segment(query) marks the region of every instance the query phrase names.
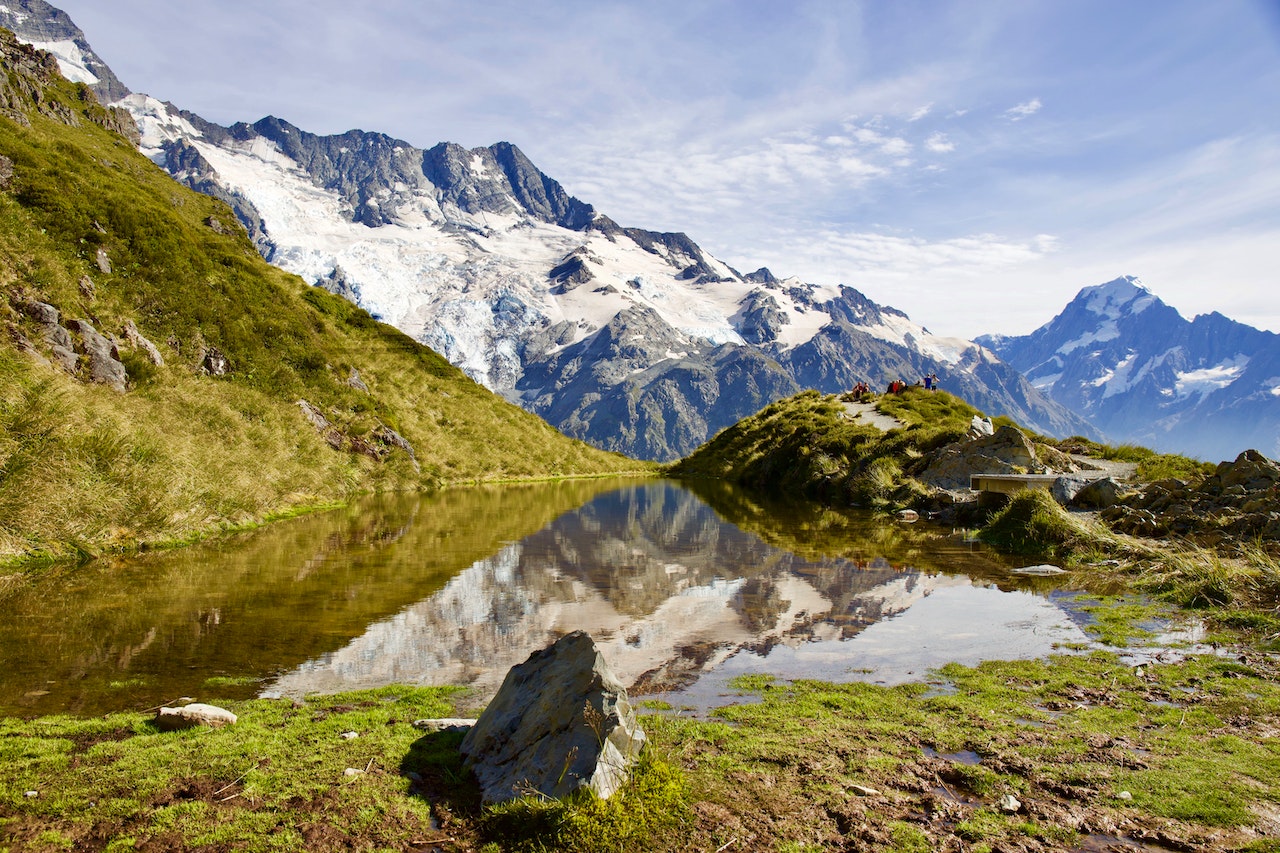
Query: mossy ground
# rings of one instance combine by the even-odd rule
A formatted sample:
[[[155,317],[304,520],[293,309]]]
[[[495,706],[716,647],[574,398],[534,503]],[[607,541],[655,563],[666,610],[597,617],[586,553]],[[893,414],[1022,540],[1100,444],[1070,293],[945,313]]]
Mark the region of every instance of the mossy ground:
[[[1145,840],[1169,849],[1264,850],[1280,829],[1280,676],[1275,659],[1251,651],[1229,657],[1210,655],[1134,668],[1105,653],[942,669],[947,692],[920,684],[892,687],[754,678],[734,684],[751,701],[719,710],[707,720],[666,712],[643,718],[652,746],[631,787],[614,800],[525,801],[483,810],[473,781],[458,761],[459,734],[424,734],[409,725],[414,718],[450,715],[461,694],[445,689],[396,688],[295,702],[264,700],[228,703],[241,722],[220,730],[160,733],[141,715],[0,721],[0,850],[440,850],[444,851],[839,850],[1073,850],[1087,838]],[[999,809],[1005,793],[1022,803],[1014,815]]]

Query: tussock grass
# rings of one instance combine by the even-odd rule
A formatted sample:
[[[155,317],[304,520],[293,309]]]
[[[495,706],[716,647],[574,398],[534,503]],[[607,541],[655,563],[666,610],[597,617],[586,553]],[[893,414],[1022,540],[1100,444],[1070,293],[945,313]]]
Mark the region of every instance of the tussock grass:
[[[1059,449],[1069,449],[1097,459],[1136,463],[1135,479],[1144,482],[1153,482],[1165,479],[1178,479],[1191,483],[1197,483],[1213,473],[1216,466],[1179,454],[1163,454],[1149,448],[1133,444],[1107,445],[1079,436],[1075,436],[1059,441],[1045,440]]]
[[[1120,550],[1120,542],[1104,525],[1068,512],[1059,505],[1048,492],[1041,490],[1026,490],[1011,497],[1007,504],[993,515],[978,534],[982,540],[1005,551],[1032,556],[1069,560],[1078,559],[1082,553]]]

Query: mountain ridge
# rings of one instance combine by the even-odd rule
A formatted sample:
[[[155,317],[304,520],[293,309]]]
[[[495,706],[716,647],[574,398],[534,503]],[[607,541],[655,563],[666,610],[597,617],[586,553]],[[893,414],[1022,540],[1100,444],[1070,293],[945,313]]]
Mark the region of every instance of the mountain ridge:
[[[1143,444],[1206,458],[1233,458],[1243,448],[1253,447],[1273,456],[1280,452],[1280,335],[1251,327],[1214,312],[1187,319],[1157,297],[1134,276],[1123,276],[1106,283],[1082,289],[1059,314],[1038,329],[1025,336],[984,336],[977,339],[1024,373],[1032,383],[1065,406],[1079,412],[1113,440]]]
[[[895,309],[877,305],[852,288],[813,285],[764,270],[747,276],[708,254],[684,233],[625,228],[568,193],[510,142],[470,150],[449,142],[422,149],[383,134],[354,131],[322,138],[273,117],[223,128],[145,95],[131,94],[120,101],[141,128],[141,150],[187,186],[230,203],[264,257],[278,266],[350,299],[444,355],[477,381],[596,446],[665,461],[690,452],[716,431],[805,385],[837,392],[863,380],[875,385],[937,373],[946,385],[985,408],[1052,434],[1095,433],[1085,421],[1052,401],[971,342],[934,336]],[[626,333],[610,333],[588,343],[619,317],[652,338],[645,347],[625,347]],[[644,410],[653,428],[635,428],[618,420]],[[583,369],[586,355],[614,365],[608,370]],[[564,380],[540,381],[550,368],[566,370]],[[730,356],[725,346],[755,351]]]

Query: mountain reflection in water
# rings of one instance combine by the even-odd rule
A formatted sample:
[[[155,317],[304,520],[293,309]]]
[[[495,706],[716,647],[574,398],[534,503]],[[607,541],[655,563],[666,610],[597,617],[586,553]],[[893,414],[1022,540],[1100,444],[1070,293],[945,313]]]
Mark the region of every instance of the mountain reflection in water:
[[[659,481],[602,495],[530,536],[461,571],[438,592],[370,628],[346,646],[312,660],[271,682],[264,694],[293,696],[399,683],[469,685],[483,698],[495,692],[509,668],[566,632],[582,628],[593,634],[615,674],[637,694],[683,692],[682,704],[713,705],[733,675],[754,672],[847,681],[857,677],[897,683],[953,660],[971,664],[990,657],[1031,657],[1049,654],[1056,644],[1088,641],[1062,610],[1040,595],[999,588],[960,572],[1007,578],[1005,569],[995,557],[957,544],[952,537],[860,514],[834,513],[811,504],[759,507],[743,494],[721,486],[703,487],[704,500],[680,485]],[[806,556],[766,542],[787,537],[809,540]],[[737,515],[744,528],[727,521],[720,512]]]
[[[946,662],[1047,655],[1055,643],[1086,642],[1067,614],[1046,596],[1062,579],[1017,579],[1001,559],[942,530],[808,504],[768,503],[722,484],[592,482],[449,490],[429,496],[383,496],[352,507],[165,554],[148,554],[35,575],[0,600],[0,713],[97,713],[127,708],[142,709],[186,695],[206,699],[340,691],[395,683],[468,685],[483,703],[512,666],[562,634],[578,629],[590,631],[619,677],[637,693],[681,692],[673,702],[712,705],[732,675],[748,672],[839,680],[902,681]]]

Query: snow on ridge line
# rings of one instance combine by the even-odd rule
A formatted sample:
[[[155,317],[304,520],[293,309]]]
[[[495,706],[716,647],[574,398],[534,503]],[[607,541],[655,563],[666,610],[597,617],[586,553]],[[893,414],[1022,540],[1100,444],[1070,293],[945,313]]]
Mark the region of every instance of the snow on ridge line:
[[[62,74],[65,78],[74,83],[83,83],[91,86],[100,82],[99,78],[90,71],[84,54],[72,39],[47,42],[31,41],[27,43],[36,48],[53,54],[57,60]],[[12,13],[6,8],[0,7],[6,12]]]
[[[1135,276],[1125,276],[1106,283],[1083,289],[1079,296],[1087,296],[1085,306],[1088,311],[1097,315],[1111,319],[1118,319],[1125,308],[1130,315],[1140,313],[1155,304],[1156,298]]]

